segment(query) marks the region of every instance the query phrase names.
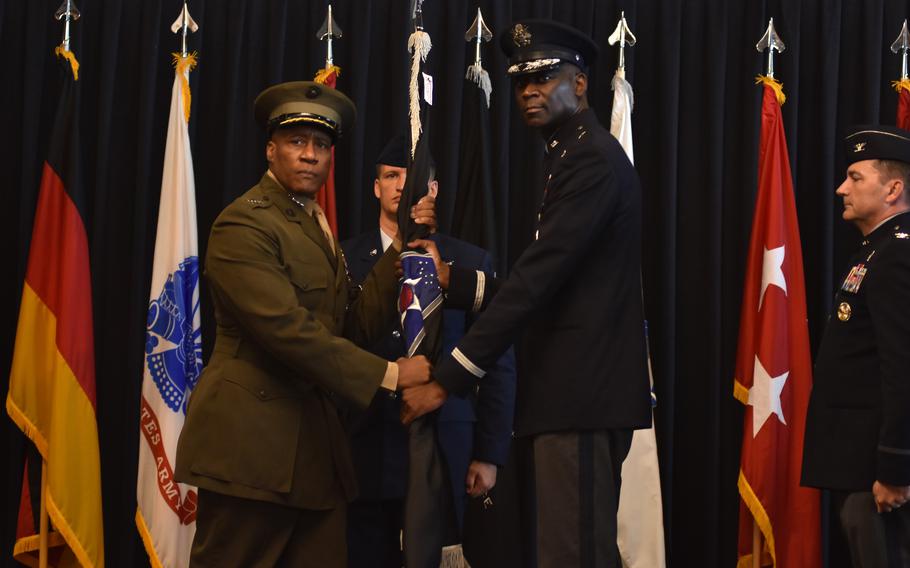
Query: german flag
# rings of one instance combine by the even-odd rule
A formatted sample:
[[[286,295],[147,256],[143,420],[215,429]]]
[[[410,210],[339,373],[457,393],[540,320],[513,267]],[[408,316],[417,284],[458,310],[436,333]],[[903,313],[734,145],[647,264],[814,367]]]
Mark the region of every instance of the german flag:
[[[83,566],[102,567],[104,563],[99,449],[97,428],[91,285],[87,235],[84,222],[86,205],[81,176],[78,112],[78,63],[72,53],[58,46],[57,54],[65,59],[62,88],[49,143],[48,158],[44,164],[19,315],[6,408],[11,418],[34,444],[46,464],[46,506],[54,530],[48,542],[62,546],[53,552],[51,558],[60,557],[63,566],[69,557]],[[37,491],[29,491],[26,475],[19,518],[19,532],[13,553],[18,561],[35,566],[40,539],[32,503]]]

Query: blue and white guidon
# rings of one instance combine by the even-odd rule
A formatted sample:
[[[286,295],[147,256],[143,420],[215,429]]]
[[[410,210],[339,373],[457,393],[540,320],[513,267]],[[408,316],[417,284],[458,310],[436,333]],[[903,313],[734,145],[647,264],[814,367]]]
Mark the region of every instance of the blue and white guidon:
[[[400,255],[403,275],[400,281],[399,300],[399,308],[400,321],[409,357],[413,356],[425,337],[424,321],[431,314],[440,307],[443,299],[433,259],[429,254],[423,254],[407,250]]]

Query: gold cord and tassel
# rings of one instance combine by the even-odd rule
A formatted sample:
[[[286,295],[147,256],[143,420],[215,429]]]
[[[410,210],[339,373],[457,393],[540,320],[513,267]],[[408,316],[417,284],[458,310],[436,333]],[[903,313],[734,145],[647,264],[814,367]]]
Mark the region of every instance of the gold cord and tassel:
[[[191,108],[191,92],[188,80],[188,74],[194,69],[197,64],[197,52],[190,53],[184,56],[177,52],[172,53],[173,59],[173,63],[181,81],[181,85],[185,120],[189,123]]]
[[[74,80],[78,80],[79,63],[72,51],[67,50],[61,45],[56,47],[54,51],[57,56],[62,57],[67,60],[70,64],[74,78]]]
[[[759,84],[762,83],[772,88],[775,92],[778,103],[782,106],[786,100],[786,96],[783,91],[783,84],[772,77],[762,75],[758,75],[755,80],[755,84]]]
[[[903,90],[910,92],[910,79],[905,78],[905,79],[898,80],[892,81],[892,85],[895,90],[899,93]]]
[[[317,72],[315,76],[314,81],[321,84],[326,84],[329,76],[334,73],[336,77],[340,77],[341,73],[341,68],[335,65],[331,65],[321,69]]]

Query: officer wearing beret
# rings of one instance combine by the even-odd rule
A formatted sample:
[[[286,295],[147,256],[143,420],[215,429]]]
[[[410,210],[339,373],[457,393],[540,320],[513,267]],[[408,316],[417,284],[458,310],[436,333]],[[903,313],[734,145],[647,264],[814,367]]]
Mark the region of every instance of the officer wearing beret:
[[[227,206],[212,225],[205,265],[217,325],[214,352],[189,403],[186,422],[178,443],[176,479],[199,487],[197,528],[191,554],[191,567],[251,566],[340,567],[346,566],[345,525],[346,502],[356,495],[356,485],[345,436],[334,400],[339,396],[365,407],[381,387],[391,390],[427,381],[430,366],[423,357],[391,363],[353,345],[373,341],[393,321],[396,292],[395,247],[380,259],[354,299],[343,258],[314,197],[328,175],[334,141],[353,125],[355,105],[339,91],[310,82],[291,82],[267,88],[255,101],[255,118],[269,133],[265,151],[269,168],[258,184]],[[432,204],[420,204],[419,214],[434,223]]]
[[[872,568],[910,565],[910,508],[903,507],[910,498],[910,132],[887,126],[857,126],[845,139],[847,176],[836,192],[844,201],[843,219],[854,224],[863,234],[862,246],[852,258],[840,282],[816,360],[814,382],[807,415],[802,474],[803,485],[829,489],[856,567]]]
[[[400,400],[397,396],[375,397],[367,412],[355,420],[351,433],[352,454],[361,492],[349,509],[348,530],[349,563],[351,568],[401,568],[401,535],[408,466],[408,435],[400,420]],[[497,469],[506,463],[511,439],[515,391],[514,355],[510,349],[500,359],[476,395],[449,398],[441,409],[437,421],[437,441],[446,465],[453,511],[438,511],[451,517],[452,543],[460,542],[467,495],[480,498],[496,485]],[[389,141],[377,159],[373,191],[379,202],[379,227],[342,243],[354,282],[360,282],[379,260],[398,231],[397,211],[407,175],[408,137],[400,134]],[[431,238],[437,244],[445,262],[493,275],[492,260],[488,252],[468,243],[436,232]],[[463,335],[474,318],[463,310],[445,309],[443,319],[442,344],[450,350]],[[387,359],[395,360],[407,352],[397,322],[369,350]],[[431,179],[430,191],[434,196],[438,190],[438,181]]]
[[[546,144],[543,184],[544,192],[535,239],[516,262],[507,280],[490,279],[483,273],[439,264],[440,281],[448,287],[447,302],[486,311],[433,373],[436,381],[404,391],[407,420],[437,406],[450,393],[464,393],[486,380],[487,371],[511,342],[515,341],[518,374],[515,430],[518,435],[531,437],[534,457],[537,509],[537,558],[539,567],[620,566],[616,540],[616,520],[622,463],[631,445],[632,429],[650,426],[650,402],[646,363],[640,275],[641,225],[641,191],[637,174],[619,143],[601,125],[587,103],[588,69],[598,52],[592,40],[575,29],[550,21],[529,20],[516,23],[501,36],[501,45],[507,56],[516,104],[526,124],[539,130]]]

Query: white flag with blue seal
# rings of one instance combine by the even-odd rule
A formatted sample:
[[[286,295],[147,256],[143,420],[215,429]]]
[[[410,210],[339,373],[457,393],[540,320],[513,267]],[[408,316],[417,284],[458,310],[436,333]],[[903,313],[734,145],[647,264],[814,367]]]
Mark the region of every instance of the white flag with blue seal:
[[[197,492],[195,487],[177,483],[173,478],[177,443],[185,418],[186,404],[202,370],[199,300],[199,268],[194,175],[188,131],[189,109],[189,73],[195,65],[195,55],[174,54],[176,68],[168,125],[146,334],[140,418],[140,440],[136,523],[153,567],[174,568],[188,566],[191,545],[195,531]]]
[[[652,419],[651,429],[634,431],[631,448],[623,464],[621,490],[618,515],[617,540],[623,564],[626,568],[662,568],[666,566],[661,492],[655,432]],[[630,160],[634,162],[633,156],[631,115],[633,104],[633,93],[631,85],[625,80],[624,68],[618,68],[613,80],[614,97],[610,131],[623,147]],[[652,407],[654,403],[652,374],[649,353],[648,358],[649,377],[652,393]]]

